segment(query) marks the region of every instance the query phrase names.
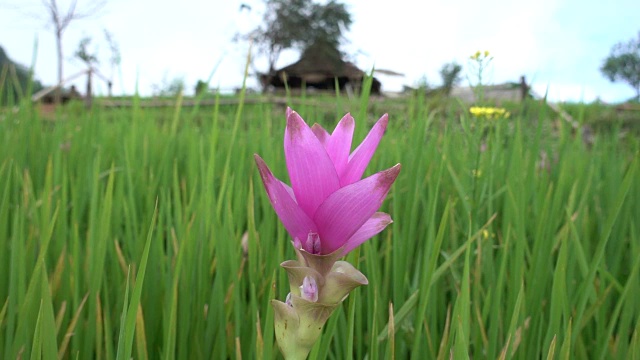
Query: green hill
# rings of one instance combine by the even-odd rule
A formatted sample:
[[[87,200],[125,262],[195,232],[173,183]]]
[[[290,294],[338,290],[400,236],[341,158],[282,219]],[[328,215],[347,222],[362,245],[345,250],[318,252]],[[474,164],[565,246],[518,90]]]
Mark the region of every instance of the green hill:
[[[27,94],[27,91],[31,94],[42,89],[42,85],[39,81],[35,80],[30,85],[30,73],[28,68],[11,60],[3,48],[0,45],[0,105],[4,105],[14,103]]]

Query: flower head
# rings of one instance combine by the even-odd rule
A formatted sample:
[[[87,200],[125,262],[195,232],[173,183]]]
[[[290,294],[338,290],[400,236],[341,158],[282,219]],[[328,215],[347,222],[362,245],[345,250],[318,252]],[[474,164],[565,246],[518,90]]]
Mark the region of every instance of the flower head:
[[[386,114],[378,121],[360,145],[351,153],[351,145],[355,122],[350,114],[345,115],[331,134],[317,124],[310,128],[295,111],[287,108],[287,123],[284,142],[285,156],[291,187],[274,177],[265,162],[256,154],[255,157],[266,192],[275,211],[290,235],[296,248],[312,254],[329,254],[341,248],[344,255],[381,231],[392,221],[388,214],[377,212],[400,170],[400,164],[360,180],[386,129],[388,118]]]
[[[487,50],[482,51],[478,50],[473,54],[469,56],[469,59],[473,61],[484,62],[482,61],[486,60],[490,58],[490,52]]]
[[[509,118],[511,114],[507,110],[503,108],[489,107],[482,107],[474,106],[469,109],[470,113],[477,118],[481,118],[489,120],[500,119],[505,119]]]
[[[314,277],[310,276],[305,276],[304,280],[302,285],[300,285],[301,297],[306,300],[312,302],[317,302],[318,298],[318,289],[316,281]]]

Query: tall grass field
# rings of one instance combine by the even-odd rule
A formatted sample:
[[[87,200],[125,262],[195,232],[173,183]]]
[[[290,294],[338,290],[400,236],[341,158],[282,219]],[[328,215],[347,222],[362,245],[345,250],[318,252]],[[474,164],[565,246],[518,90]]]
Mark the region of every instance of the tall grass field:
[[[219,99],[214,106],[189,107],[149,108],[136,98],[132,107],[80,109],[69,105],[46,117],[31,104],[1,110],[0,117],[0,359],[281,359],[274,337],[272,299],[284,300],[288,292],[287,274],[278,264],[296,257],[286,232],[269,203],[252,157],[255,152],[263,157],[276,176],[288,183],[283,150],[285,107],[271,103],[242,102],[232,106]],[[389,127],[365,175],[402,163],[402,170],[381,210],[390,213],[395,222],[346,258],[368,277],[370,285],[354,290],[330,319],[309,358],[316,359],[640,359],[640,140],[613,123],[609,129],[595,132],[589,139],[540,103],[532,101],[512,106],[509,119],[475,118],[462,103],[453,103],[445,109],[421,99],[375,101],[365,93],[359,100],[344,97],[290,98],[290,104],[310,125],[317,122],[330,130],[347,111],[355,116],[357,144],[381,115],[389,112]]]

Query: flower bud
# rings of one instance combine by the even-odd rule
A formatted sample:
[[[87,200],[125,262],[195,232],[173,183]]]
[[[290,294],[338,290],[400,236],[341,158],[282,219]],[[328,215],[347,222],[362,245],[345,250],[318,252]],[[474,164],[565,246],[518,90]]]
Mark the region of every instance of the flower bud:
[[[306,242],[306,244],[305,249],[309,252],[313,254],[320,254],[321,250],[321,245],[320,238],[318,234],[314,232],[309,232]]]
[[[316,302],[318,299],[318,289],[316,281],[313,277],[307,276],[303,279],[303,283],[300,287],[301,293],[301,297],[306,300],[313,302]]]
[[[293,242],[294,248],[295,249],[297,250],[302,249],[302,244],[299,238],[297,237],[296,237]]]

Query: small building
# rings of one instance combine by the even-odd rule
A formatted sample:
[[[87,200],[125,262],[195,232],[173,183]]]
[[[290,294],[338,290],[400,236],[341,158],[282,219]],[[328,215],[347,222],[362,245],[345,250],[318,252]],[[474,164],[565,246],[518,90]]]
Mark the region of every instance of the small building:
[[[329,90],[335,90],[336,80],[340,90],[359,90],[364,79],[367,74],[358,68],[352,63],[343,60],[337,51],[327,51],[319,47],[312,47],[304,52],[298,61],[268,74],[260,74],[260,80],[264,89],[276,90],[285,88],[285,82],[290,89],[300,89],[304,87],[308,89]],[[380,94],[381,88],[381,82],[374,77],[372,83],[371,94]]]
[[[81,94],[76,89],[75,85],[71,85],[71,87],[67,89],[66,87],[61,90],[60,97],[61,103],[65,104],[71,100],[80,100],[83,98]],[[56,92],[54,86],[51,91],[46,92],[43,96],[37,99],[44,104],[54,104],[56,99]]]
[[[450,96],[460,99],[463,103],[474,103],[480,100],[476,97],[481,91],[483,100],[488,101],[500,102],[505,101],[518,102],[523,100],[526,98],[531,97],[530,88],[526,83],[525,77],[521,77],[520,82],[515,82],[493,85],[483,85],[481,90],[476,87],[454,87],[451,91]]]

